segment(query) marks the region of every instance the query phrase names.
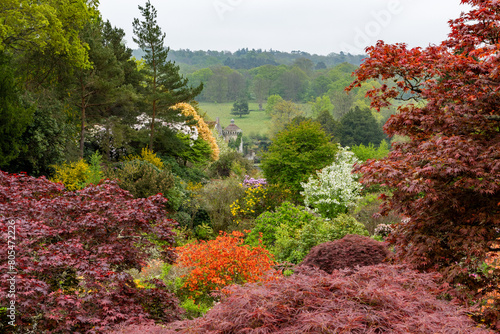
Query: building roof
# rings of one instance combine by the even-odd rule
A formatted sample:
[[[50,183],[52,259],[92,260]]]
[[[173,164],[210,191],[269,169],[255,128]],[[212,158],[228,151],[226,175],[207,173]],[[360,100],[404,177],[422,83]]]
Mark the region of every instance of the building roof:
[[[226,132],[230,131],[232,132],[236,131],[237,132],[242,132],[242,131],[238,126],[234,124],[234,119],[232,119],[231,122],[231,124],[224,128],[223,131]]]

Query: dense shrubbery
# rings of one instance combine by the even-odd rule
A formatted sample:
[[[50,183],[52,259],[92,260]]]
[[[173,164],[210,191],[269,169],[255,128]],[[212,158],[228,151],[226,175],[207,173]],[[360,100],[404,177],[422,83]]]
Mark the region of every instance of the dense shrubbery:
[[[179,189],[176,189],[174,176],[168,168],[160,169],[151,163],[145,160],[133,160],[120,163],[114,167],[109,167],[105,174],[108,178],[118,180],[118,185],[123,189],[127,190],[136,198],[145,198],[161,193],[170,200],[167,203],[167,208],[176,210],[179,206],[182,199],[182,194]]]
[[[312,213],[305,211],[303,207],[297,207],[289,202],[284,202],[272,212],[267,211],[262,214],[255,220],[255,224],[251,231],[246,238],[246,242],[252,245],[258,245],[260,238],[266,247],[270,248],[274,246],[276,239],[276,231],[280,224],[286,225],[295,230],[300,228],[309,221],[317,219],[321,219]]]
[[[189,268],[189,272],[186,276],[183,288],[186,290],[186,294],[193,299],[202,300],[213,299],[209,296],[211,292],[219,291],[226,286],[233,284],[240,284],[248,282],[254,282],[260,280],[266,272],[270,270],[274,264],[273,259],[269,252],[260,246],[254,247],[243,244],[244,233],[235,231],[231,234],[222,233],[214,240],[202,241],[177,248],[179,256],[177,263],[180,266]]]
[[[305,257],[312,247],[324,242],[338,239],[343,237],[348,234],[357,234],[368,235],[368,233],[362,224],[356,221],[353,217],[343,214],[332,220],[326,220],[303,207],[295,206],[288,202],[284,202],[281,206],[277,207],[274,212],[265,212],[258,217],[255,221],[255,225],[247,236],[246,240],[247,244],[258,245],[258,241],[261,237],[263,242],[275,256],[277,261],[285,261],[294,263],[298,263]]]
[[[354,268],[357,266],[364,266],[375,265],[380,263],[390,256],[387,245],[381,242],[377,241],[365,236],[355,235],[347,235],[341,239],[320,244],[311,249],[309,253],[301,264],[303,265],[316,267],[331,274],[334,270],[349,268]]]
[[[230,206],[236,199],[240,199],[244,194],[244,189],[240,186],[240,182],[234,178],[230,178],[223,180],[214,180],[206,185],[199,191],[201,208],[207,212],[210,218],[212,228],[217,233],[220,231],[230,231],[237,228],[236,224],[233,220]]]
[[[165,322],[177,319],[180,312],[176,299],[161,281],[149,281],[151,288],[139,290],[126,270],[143,266],[149,256],[148,251],[156,248],[159,257],[167,263],[176,259],[171,247],[174,242],[172,228],[175,222],[165,219],[163,207],[166,199],[159,195],[143,199],[133,199],[131,195],[111,182],[74,192],[65,191],[63,186],[41,178],[36,179],[25,175],[10,175],[0,171],[0,252],[6,255],[8,251],[10,225],[15,227],[15,246],[9,248],[15,251],[16,289],[16,328],[37,333],[69,333],[93,331],[101,332],[120,322],[136,322],[149,318]],[[8,295],[9,264],[5,255],[0,261],[1,280],[0,299],[1,306],[9,303]]]
[[[441,291],[435,282],[433,274],[421,274],[402,266],[379,265],[361,268],[357,273],[336,271],[330,276],[311,270],[274,281],[230,287],[226,297],[202,318],[170,324],[164,329],[150,324],[124,327],[112,333],[170,334],[179,333],[205,334],[212,333],[273,333],[280,334],[311,333],[392,333],[396,334],[417,333],[465,333],[484,334],[493,332],[475,326],[465,313],[452,304],[435,298]]]
[[[246,176],[242,184],[245,190],[244,196],[240,199],[236,199],[230,206],[234,219],[240,223],[245,220],[253,220],[266,211],[272,211],[280,204],[289,199],[291,192],[279,185],[268,185],[265,179],[253,179]]]
[[[56,165],[52,166],[55,170],[55,174],[51,181],[63,183],[68,190],[74,190],[81,189],[90,184],[96,185],[100,182],[104,175],[101,168],[102,157],[96,151],[90,158],[90,165],[85,160],[81,159],[79,161],[70,163],[64,163],[61,165]]]
[[[280,224],[276,230],[276,239],[275,244],[272,250],[278,261],[285,261],[293,263],[298,263],[303,260],[312,248],[317,245],[330,241],[342,238],[348,234],[369,235],[364,226],[358,222],[352,217],[345,214],[342,214],[330,221],[322,219],[316,217],[307,222],[300,228],[294,228],[288,225]]]

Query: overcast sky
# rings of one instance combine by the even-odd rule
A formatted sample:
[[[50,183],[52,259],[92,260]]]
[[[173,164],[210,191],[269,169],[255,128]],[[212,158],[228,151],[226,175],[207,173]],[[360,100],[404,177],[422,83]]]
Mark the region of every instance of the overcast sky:
[[[231,51],[246,47],[250,48],[285,51],[299,50],[323,55],[342,51],[360,55],[366,46],[375,44],[377,40],[383,40],[388,43],[405,42],[411,46],[425,46],[438,43],[447,37],[449,31],[448,20],[459,16],[461,12],[467,11],[468,7],[461,5],[459,0],[267,0],[151,0],[152,5],[158,10],[158,24],[167,35],[165,44],[175,50],[179,49]],[[134,18],[142,19],[137,5],[144,6],[146,0],[100,0],[100,10],[104,19],[108,19],[112,24],[125,30],[127,46],[137,48],[132,39],[132,22]]]

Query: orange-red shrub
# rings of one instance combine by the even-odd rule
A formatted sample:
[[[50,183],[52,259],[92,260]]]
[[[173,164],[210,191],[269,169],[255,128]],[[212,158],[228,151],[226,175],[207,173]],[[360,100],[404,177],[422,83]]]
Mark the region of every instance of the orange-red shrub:
[[[215,240],[203,241],[193,244],[188,244],[177,248],[178,256],[177,265],[193,268],[186,276],[186,280],[184,286],[194,298],[210,292],[219,290],[224,287],[231,284],[240,284],[248,282],[255,282],[261,279],[266,272],[272,269],[275,263],[272,256],[263,246],[253,247],[243,244],[244,233],[235,231],[230,234],[221,232]]]

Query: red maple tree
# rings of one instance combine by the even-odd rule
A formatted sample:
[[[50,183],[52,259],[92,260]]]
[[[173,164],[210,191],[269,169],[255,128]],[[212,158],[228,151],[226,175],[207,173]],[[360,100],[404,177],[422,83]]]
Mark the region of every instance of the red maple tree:
[[[470,296],[480,299],[498,286],[498,273],[484,264],[489,252],[500,250],[496,244],[500,234],[500,22],[500,2],[491,0],[461,0],[462,4],[472,5],[472,9],[458,18],[450,21],[451,31],[448,38],[439,45],[433,45],[426,48],[408,48],[406,44],[388,45],[381,41],[366,50],[369,56],[355,73],[356,78],[349,90],[368,80],[374,79],[383,80],[383,85],[368,92],[373,107],[378,109],[388,106],[395,99],[409,100],[387,122],[384,129],[390,135],[401,135],[409,138],[408,142],[394,144],[393,149],[387,158],[377,161],[369,161],[356,169],[363,174],[362,182],[366,184],[383,184],[391,189],[390,196],[383,196],[386,200],[382,212],[394,210],[410,218],[398,226],[390,240],[395,246],[397,258],[421,270],[440,270],[455,287],[459,287]]]
[[[167,200],[158,194],[145,199],[134,199],[130,193],[119,188],[116,183],[107,181],[99,186],[90,186],[77,192],[66,191],[63,185],[51,182],[44,177],[36,178],[25,175],[8,174],[0,171],[0,260],[0,305],[10,307],[7,319],[4,308],[0,314],[0,332],[12,332],[17,331],[43,333],[100,333],[119,323],[137,323],[149,318],[162,323],[178,319],[181,311],[176,298],[161,280],[148,281],[152,288],[144,289],[137,287],[127,269],[143,267],[153,246],[158,249],[162,260],[169,262],[175,261],[173,221],[166,219],[163,205]]]

